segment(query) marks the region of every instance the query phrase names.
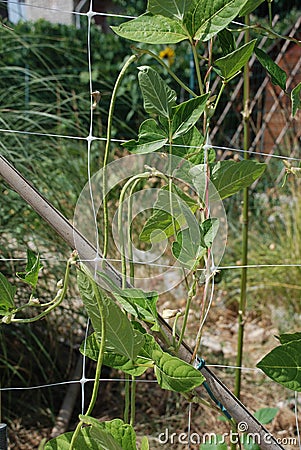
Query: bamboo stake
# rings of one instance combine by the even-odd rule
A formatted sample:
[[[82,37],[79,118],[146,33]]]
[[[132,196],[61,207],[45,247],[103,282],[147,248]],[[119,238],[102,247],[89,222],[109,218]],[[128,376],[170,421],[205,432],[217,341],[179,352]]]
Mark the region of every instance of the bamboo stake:
[[[44,219],[65,241],[72,249],[76,248],[82,258],[93,274],[100,261],[102,271],[115,282],[117,286],[121,287],[122,281],[120,274],[105,260],[98,254],[94,246],[46,199],[7,161],[4,157],[0,156],[0,176]],[[227,410],[236,422],[245,424],[247,433],[253,434],[260,442],[261,449],[266,450],[285,450],[268,431],[231,392],[211,370],[204,366],[201,370],[213,394],[216,398]],[[193,352],[191,348],[183,341],[179,349],[179,357],[190,364]],[[172,330],[162,317],[159,316],[160,325],[167,335],[172,339]]]

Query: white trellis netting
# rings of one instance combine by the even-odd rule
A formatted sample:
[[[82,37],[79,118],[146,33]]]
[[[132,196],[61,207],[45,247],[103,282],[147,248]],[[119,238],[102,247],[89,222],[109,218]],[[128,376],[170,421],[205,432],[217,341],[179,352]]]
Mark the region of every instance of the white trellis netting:
[[[88,136],[84,138],[76,136],[54,135],[49,135],[35,131],[28,132],[26,129],[7,129],[3,126],[0,130],[0,133],[11,133],[15,135],[21,134],[28,135],[37,135],[44,137],[62,138],[80,140],[85,140],[87,144],[87,159],[88,187],[89,185],[93,196],[91,166],[91,159],[92,143],[96,141],[101,141],[106,139],[95,135],[94,137],[93,120],[94,111],[93,106],[93,98],[91,98],[90,113],[90,126]],[[84,358],[78,367],[81,379],[61,381],[45,385],[19,388],[12,386],[2,386],[1,391],[7,391],[16,392],[21,389],[40,389],[45,388],[50,389],[59,385],[68,385],[66,384],[81,386],[82,400],[82,412],[84,412],[85,392],[85,386],[87,382],[92,381],[86,378],[86,362]],[[73,11],[67,11],[65,7],[52,10],[60,13],[65,13],[86,19],[88,24],[87,49],[87,55],[89,63],[89,74],[90,92],[94,92],[92,79],[93,63],[91,60],[91,50],[90,31],[92,26],[95,26],[92,19],[97,15],[106,15],[106,13],[95,13],[92,8],[92,1],[88,13],[76,13]],[[188,435],[193,429],[193,424],[194,418],[190,407],[187,414],[187,419]],[[240,270],[242,266],[237,265],[225,266],[218,264],[214,266],[214,270],[228,270],[226,269]],[[246,151],[238,148],[216,147],[213,145],[212,147],[222,151],[230,151],[239,154]],[[261,265],[253,264],[248,265],[249,269],[259,270],[263,267],[277,267],[273,263]],[[301,159],[295,157],[289,158],[277,155],[271,156],[276,159],[288,159],[294,162],[300,162]],[[295,398],[296,423],[298,427],[297,407],[298,401],[298,397],[296,393]],[[301,267],[301,263],[296,263],[292,262],[291,264],[286,264],[285,267]],[[217,365],[213,366],[233,369],[233,366]],[[249,370],[254,372],[254,368],[241,367],[245,371]],[[107,382],[116,381],[125,381],[120,379],[108,379]],[[41,6],[29,5],[33,10],[36,8],[41,9]],[[153,383],[153,380],[137,380],[143,382]],[[52,8],[43,6],[42,8],[47,9],[48,13]],[[93,243],[98,250],[98,240]],[[92,218],[96,224],[96,215]],[[96,227],[95,231],[96,237],[98,232]],[[211,298],[212,300],[214,294],[213,289]],[[22,5],[25,10],[27,5]],[[284,267],[284,265],[278,264],[278,266]],[[266,157],[266,154],[259,155]],[[147,264],[152,265],[149,262]]]

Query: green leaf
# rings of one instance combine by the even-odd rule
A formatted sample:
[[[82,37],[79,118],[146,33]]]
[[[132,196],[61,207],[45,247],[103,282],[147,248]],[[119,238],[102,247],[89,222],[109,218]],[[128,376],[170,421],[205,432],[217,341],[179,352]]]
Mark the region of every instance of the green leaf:
[[[93,285],[88,275],[79,270],[77,278],[80,294],[90,319],[98,340],[100,341],[102,332],[101,327],[101,321],[100,314],[97,302],[97,298],[94,289],[98,289],[98,294],[101,298],[105,312],[106,328],[106,348],[133,360],[135,359],[140,349],[143,345],[144,341],[143,335],[137,331],[133,329],[130,321],[127,317],[113,301],[104,295],[102,291],[97,285]]]
[[[266,70],[270,76],[271,78],[272,83],[279,86],[285,91],[286,89],[287,76],[285,71],[278,66],[271,58],[271,57],[262,50],[256,47],[255,51],[257,58],[261,64]]]
[[[281,344],[285,344],[289,342],[291,342],[295,340],[301,340],[301,332],[297,332],[295,333],[290,333],[280,334],[279,339]]]
[[[37,256],[32,250],[28,249],[27,250],[27,263],[26,267],[25,272],[17,272],[16,275],[26,283],[30,285],[35,289],[37,284],[38,280],[39,273],[43,266],[40,262],[40,260],[39,253]]]
[[[178,392],[187,392],[203,383],[205,379],[200,371],[199,371],[189,364],[180,359],[162,351],[155,350],[151,353],[155,364],[155,373],[159,384],[161,388]]]
[[[219,32],[217,36],[222,49],[223,56],[224,55],[226,55],[235,51],[236,47],[235,39],[233,34],[229,29],[225,28]]]
[[[248,0],[247,2],[241,10],[239,14],[240,17],[247,15],[254,11],[257,7],[265,1],[266,0]]]
[[[77,438],[74,446],[74,450],[83,450],[87,449],[92,450],[108,450],[106,449],[115,450],[122,450],[121,446],[115,446],[114,438],[109,436],[101,441],[92,437],[90,434],[90,428],[82,428]],[[67,432],[51,440],[45,445],[44,450],[70,450],[70,445],[74,432]]]
[[[173,17],[182,20],[184,16],[185,12],[187,12],[193,0],[164,0],[164,2],[157,0],[148,0],[148,6],[147,8],[148,12],[154,15],[161,15],[167,17]]]
[[[273,408],[265,407],[267,408],[262,408],[258,410],[254,413],[254,415],[258,420],[263,425],[271,423],[277,414],[279,410],[279,408]]]
[[[207,100],[208,100],[210,93],[194,98],[180,104],[173,108],[172,125],[172,140],[176,139],[182,135],[186,133],[194,126],[199,119],[203,113],[205,109]]]
[[[273,380],[289,389],[296,391],[301,392],[301,340],[295,340],[275,348],[262,359],[257,365],[263,372]]]
[[[247,1],[248,0],[213,0],[209,1],[199,0],[194,0],[191,8],[184,18],[184,22],[192,38],[196,40],[206,41],[228,26],[231,21],[238,15],[240,11]]]
[[[203,246],[207,248],[211,248],[213,243],[214,239],[215,238],[219,228],[219,220],[216,218],[209,218],[202,222],[201,227],[202,234],[201,241]]]
[[[223,199],[229,197],[242,189],[249,186],[262,175],[266,167],[265,163],[259,163],[252,160],[245,160],[238,162],[227,160],[229,161],[220,161],[213,166],[211,177],[211,180],[218,192],[222,200]]]
[[[223,78],[227,80],[231,78],[236,75],[247,62],[252,54],[256,43],[256,38],[241,47],[223,57],[216,60],[215,65],[219,68],[218,72],[221,76]]]
[[[11,284],[1,272],[0,273],[0,315],[5,315],[11,310],[15,308],[14,298],[15,296],[16,291],[16,287]]]
[[[187,223],[191,224],[193,223],[192,212],[195,212],[198,206],[195,202],[191,203],[187,203],[187,196],[180,195],[178,190],[175,189],[170,199],[169,191],[164,188],[159,191],[158,198],[154,206],[154,211],[153,213],[146,222],[140,234],[139,239],[144,242],[151,242],[155,243],[160,242],[172,236],[174,232],[173,222],[171,212],[173,213],[176,230],[178,230]]]
[[[140,125],[138,137],[138,141],[131,140],[123,144],[121,144],[133,153],[145,154],[156,151],[162,148],[168,141],[168,139],[163,129],[159,127],[158,123],[153,119],[147,119]]]
[[[191,235],[189,227],[181,231],[177,234],[176,241],[172,243],[172,252],[174,256],[182,265],[192,271],[198,264],[200,260],[206,253],[206,248],[200,245],[201,239],[199,232],[199,239]]]
[[[157,317],[158,317],[156,304],[158,300],[158,292],[150,292],[146,293],[140,289],[132,288],[127,288],[118,293],[119,294],[114,293],[115,297],[128,313],[141,320],[154,324],[157,322]]]
[[[123,422],[121,419],[114,419],[110,421],[100,422],[96,419],[90,416],[80,415],[80,419],[84,421],[85,424],[92,426],[90,433],[91,435],[100,441],[107,435],[112,436],[117,446],[111,447],[109,446],[105,447],[105,450],[113,450],[117,449],[132,450],[136,450],[136,434],[132,426]]]
[[[146,364],[148,360],[144,357],[136,357],[134,361],[131,360],[125,356],[110,351],[106,351],[104,355],[104,359],[103,364],[106,366],[114,368],[114,369],[123,371],[125,373],[135,376],[141,376],[148,368]],[[97,362],[100,347],[100,343],[96,337],[95,333],[93,333],[81,344],[80,348],[80,352],[87,357]]]
[[[300,110],[301,108],[301,81],[291,92],[292,110],[292,115],[294,118],[297,112],[299,108]]]
[[[181,136],[173,141],[173,154],[179,156],[188,160],[193,165],[204,163],[204,150],[202,147],[204,143],[204,138],[202,134],[198,131],[196,127],[194,127],[185,134]],[[216,158],[215,150],[211,148],[207,150],[207,159],[209,163],[213,163]]]
[[[178,20],[158,15],[150,15],[146,14],[117,26],[111,26],[112,30],[118,35],[127,39],[142,43],[155,44],[170,44],[177,43],[189,38],[185,29]]]
[[[145,436],[144,435],[141,441],[141,450],[149,450],[149,442],[147,437]]]
[[[148,66],[142,66],[137,69],[139,69],[138,78],[143,97],[145,111],[151,114],[156,114],[170,119],[171,115],[172,107],[175,106],[176,96],[175,91],[170,88],[163,80],[155,70]]]

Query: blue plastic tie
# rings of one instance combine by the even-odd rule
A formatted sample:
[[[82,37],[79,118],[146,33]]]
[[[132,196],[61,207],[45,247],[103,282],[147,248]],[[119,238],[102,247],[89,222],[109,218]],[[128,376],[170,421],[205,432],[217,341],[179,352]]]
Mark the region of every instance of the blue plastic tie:
[[[204,386],[207,392],[210,397],[228,419],[231,420],[232,418],[230,414],[227,410],[222,404],[214,395],[207,382],[205,380],[202,385]],[[199,372],[205,365],[205,360],[202,358],[200,358],[198,363],[196,367]]]

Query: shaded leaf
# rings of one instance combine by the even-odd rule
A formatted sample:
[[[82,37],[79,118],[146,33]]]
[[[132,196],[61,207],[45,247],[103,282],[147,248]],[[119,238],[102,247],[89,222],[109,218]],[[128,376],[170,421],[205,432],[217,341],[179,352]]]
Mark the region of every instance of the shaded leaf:
[[[292,115],[294,118],[297,112],[299,108],[300,110],[301,108],[301,81],[291,92],[292,110]]]
[[[301,332],[297,332],[295,333],[290,333],[280,334],[279,339],[281,344],[285,344],[289,342],[291,342],[295,340],[301,340]]]
[[[218,231],[219,225],[219,220],[216,218],[209,218],[202,222],[201,227],[201,240],[203,246],[210,249]]]
[[[156,151],[160,149],[168,142],[168,138],[165,134],[164,130],[162,130],[154,119],[148,119],[140,125],[138,137],[138,141],[132,140],[121,144],[126,148],[133,153],[145,154]]]
[[[158,15],[150,15],[146,14],[117,26],[111,26],[112,30],[119,36],[138,42],[153,44],[171,44],[180,42],[188,38],[186,31],[178,20]]]
[[[35,289],[37,284],[38,280],[39,273],[43,266],[40,262],[40,260],[39,253],[37,256],[32,250],[28,249],[27,250],[27,263],[26,268],[24,272],[17,272],[16,275],[26,283],[30,285]]]
[[[226,55],[235,51],[236,47],[234,36],[232,32],[229,29],[225,28],[219,32],[217,36],[222,49],[223,56],[224,55]]]
[[[257,58],[261,64],[266,70],[270,76],[271,78],[272,83],[279,86],[285,91],[286,89],[286,85],[287,77],[286,72],[275,63],[268,54],[267,54],[262,50],[256,47],[255,51]]]
[[[247,43],[241,47],[223,57],[216,60],[215,64],[218,68],[218,72],[221,76],[223,78],[227,80],[231,78],[240,71],[247,62],[252,54],[255,46],[256,39]]]
[[[154,350],[152,355],[155,365],[155,373],[159,384],[161,388],[178,392],[187,392],[203,383],[205,379],[200,371],[199,371],[189,364],[180,359],[162,351]]]
[[[11,284],[1,272],[0,273],[0,315],[5,315],[11,310],[15,308],[14,298],[15,296],[16,291],[16,287]]]
[[[156,114],[170,119],[171,115],[172,107],[175,106],[176,96],[175,91],[170,88],[163,80],[155,70],[148,66],[142,66],[137,69],[139,69],[138,78],[143,97],[145,111],[151,114]]]
[[[257,365],[263,372],[273,380],[289,389],[296,391],[301,392],[301,340],[295,340],[275,348],[262,359]]]
[[[160,0],[148,0],[148,5],[147,9],[151,14],[156,15],[161,15],[167,17],[173,17],[182,20],[186,11],[188,11],[191,4],[193,0],[164,0],[164,3]]]
[[[184,22],[192,38],[196,40],[206,41],[228,26],[231,21],[238,15],[240,11],[247,1],[248,0],[211,0],[210,2],[202,0],[194,0],[191,8],[184,18]]]
[[[204,143],[204,138],[202,134],[198,131],[196,127],[194,127],[185,134],[181,136],[173,141],[173,154],[179,156],[188,160],[194,165],[204,163],[204,149],[201,147]],[[216,158],[215,150],[211,148],[207,150],[207,159],[209,163],[214,162]]]
[[[248,0],[247,2],[241,10],[239,14],[240,17],[247,15],[254,11],[257,7],[265,1],[266,0]]]
[[[173,108],[172,125],[172,140],[176,139],[182,135],[186,133],[194,126],[199,119],[203,113],[205,109],[207,100],[208,100],[210,93],[194,98],[180,104]]]

